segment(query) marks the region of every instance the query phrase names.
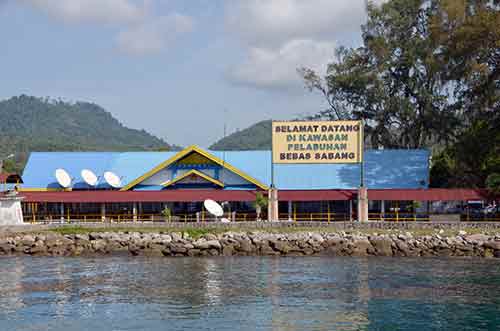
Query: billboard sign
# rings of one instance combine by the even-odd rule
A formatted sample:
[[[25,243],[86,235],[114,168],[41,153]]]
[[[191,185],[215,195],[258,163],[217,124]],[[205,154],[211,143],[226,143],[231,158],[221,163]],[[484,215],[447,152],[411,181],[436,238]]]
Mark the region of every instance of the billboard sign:
[[[362,121],[273,121],[272,126],[272,147],[273,163],[291,164],[296,163],[358,163],[362,162],[363,154],[363,128]]]

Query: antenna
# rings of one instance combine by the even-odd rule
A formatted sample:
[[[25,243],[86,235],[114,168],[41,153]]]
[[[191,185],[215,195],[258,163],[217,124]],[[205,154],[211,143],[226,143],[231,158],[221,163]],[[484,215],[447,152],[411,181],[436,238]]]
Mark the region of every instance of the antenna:
[[[227,135],[227,124],[226,120],[227,116],[227,109],[224,109],[224,118],[223,135],[223,139],[225,139]],[[226,151],[224,148],[223,153],[223,167],[225,167],[226,157]]]
[[[104,178],[105,180],[111,187],[116,188],[121,188],[122,186],[122,181],[120,177],[114,173],[110,171],[108,171],[104,173]]]
[[[209,199],[206,199],[204,202],[204,206],[207,211],[211,214],[216,217],[220,217],[223,216],[224,212],[222,207],[218,203],[213,200]]]
[[[92,171],[88,169],[83,169],[81,172],[81,176],[84,181],[90,186],[94,187],[96,186],[98,182],[98,178],[93,171]]]
[[[63,168],[58,168],[57,170],[56,168],[55,175],[56,179],[60,186],[61,186],[64,188],[68,188],[70,187],[72,183],[72,179],[66,170],[62,169]]]

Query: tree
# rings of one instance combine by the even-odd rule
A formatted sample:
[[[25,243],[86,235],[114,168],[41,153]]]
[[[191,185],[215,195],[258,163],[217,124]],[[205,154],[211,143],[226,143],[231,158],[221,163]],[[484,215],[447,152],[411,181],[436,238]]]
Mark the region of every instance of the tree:
[[[338,48],[335,62],[330,63],[325,78],[307,68],[299,69],[309,89],[320,91],[326,98],[330,107],[325,111],[320,111],[317,115],[333,119],[365,119],[372,145],[393,148],[418,148],[431,146],[437,143],[446,146],[454,142],[455,135],[472,119],[466,120],[464,107],[472,111],[479,104],[481,109],[495,109],[498,105],[498,81],[499,23],[498,6],[489,1],[449,0],[392,0],[380,6],[368,3],[368,21],[362,27],[363,44],[358,48]],[[465,18],[458,21],[459,13]],[[487,36],[482,41],[480,35]]]
[[[494,173],[489,175],[486,181],[487,188],[493,193],[496,195],[499,195],[500,193],[500,173]]]
[[[171,221],[172,213],[171,209],[167,206],[165,206],[163,210],[161,212],[162,215],[165,219],[165,221]]]
[[[478,120],[471,124],[471,126],[458,137],[456,143],[434,156],[431,172],[431,186],[436,187],[475,187],[480,188],[489,187],[488,178],[500,173],[500,121],[494,118],[490,120]]]
[[[333,106],[331,112],[345,117],[348,112],[351,118],[364,118],[367,125],[367,133],[371,138],[372,146],[415,148],[427,146],[437,141],[445,142],[459,122],[449,102],[451,96],[447,82],[443,82],[438,72],[441,66],[440,58],[432,56],[439,46],[430,36],[429,20],[435,8],[423,5],[428,1],[422,0],[393,0],[381,6],[368,5],[368,21],[362,28],[363,45],[355,49],[340,48],[337,52],[337,61],[329,65],[325,79],[327,95],[332,100],[328,103]],[[317,77],[307,70],[302,70],[308,87],[318,89]]]
[[[489,175],[498,172],[500,105],[500,0],[391,0],[379,6],[368,3],[368,20],[362,27],[362,45],[357,48],[338,48],[334,62],[330,64],[324,77],[307,68],[300,69],[307,88],[321,92],[328,101],[329,109],[318,112],[317,116],[332,119],[364,119],[366,123],[366,133],[373,147],[400,148],[434,148],[434,154],[431,180],[434,185],[445,186],[453,185],[485,187],[485,182]]]
[[[267,207],[268,205],[268,199],[265,197],[264,197],[262,193],[258,192],[257,191],[255,199],[254,206],[256,210],[257,218],[257,220],[261,220],[261,217],[262,209]]]
[[[466,114],[469,121],[487,118],[500,109],[500,71],[499,67],[500,61],[500,0],[442,0],[436,1],[439,5],[439,9],[430,21],[430,28],[432,32],[432,37],[440,45],[439,52],[435,55],[441,57],[443,79],[453,82],[454,88],[454,98],[458,99],[457,105]]]

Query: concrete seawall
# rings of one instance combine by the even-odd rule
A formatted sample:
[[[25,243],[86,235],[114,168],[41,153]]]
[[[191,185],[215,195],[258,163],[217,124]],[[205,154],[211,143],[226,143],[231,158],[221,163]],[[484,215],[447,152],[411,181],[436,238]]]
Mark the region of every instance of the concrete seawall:
[[[105,229],[128,228],[132,230],[135,228],[176,229],[180,230],[189,228],[206,229],[229,229],[233,230],[244,229],[253,229],[258,230],[288,228],[327,228],[333,230],[358,230],[381,229],[387,230],[391,229],[400,230],[445,229],[458,230],[468,228],[468,229],[491,230],[500,229],[500,222],[418,222],[413,221],[389,222],[367,222],[363,223],[357,222],[321,222],[317,221],[309,222],[304,221],[298,222],[291,222],[284,221],[280,222],[242,222],[232,223],[210,222],[189,223],[183,222],[122,222],[118,223],[100,222],[93,223],[87,222],[74,222],[61,224],[57,223],[45,224],[35,224],[27,223],[22,226],[0,226],[0,233],[8,233],[41,231],[71,226],[80,227]]]

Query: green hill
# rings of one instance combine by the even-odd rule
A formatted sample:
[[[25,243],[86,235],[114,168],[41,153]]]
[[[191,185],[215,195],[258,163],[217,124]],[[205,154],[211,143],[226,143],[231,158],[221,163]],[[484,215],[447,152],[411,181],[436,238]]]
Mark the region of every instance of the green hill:
[[[11,161],[5,163],[6,170],[19,170],[26,160],[29,151],[80,151],[163,150],[175,149],[177,146],[172,146],[143,130],[130,129],[124,126],[108,112],[96,104],[84,102],[71,103],[22,95],[18,97],[14,97],[0,102],[0,158],[14,152],[16,164]]]
[[[271,120],[264,120],[253,125],[243,130],[234,133],[218,141],[209,147],[212,150],[270,150],[272,141],[271,134],[271,127],[272,123]]]

